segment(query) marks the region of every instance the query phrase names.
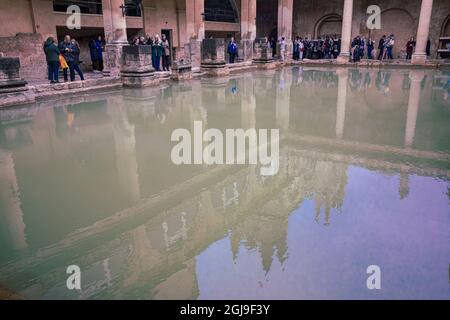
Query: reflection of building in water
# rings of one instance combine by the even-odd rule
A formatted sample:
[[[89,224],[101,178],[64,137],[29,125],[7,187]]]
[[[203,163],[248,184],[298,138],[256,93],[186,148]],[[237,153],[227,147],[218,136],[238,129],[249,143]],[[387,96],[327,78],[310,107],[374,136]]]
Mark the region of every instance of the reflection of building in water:
[[[86,219],[80,224],[67,223],[65,233],[51,237],[52,241],[23,259],[0,268],[0,281],[20,278],[32,266],[46,266],[30,283],[21,282],[19,291],[31,297],[56,296],[64,292],[65,266],[73,263],[80,264],[89,280],[80,297],[130,297],[191,299],[199,295],[196,273],[196,257],[213,243],[230,235],[233,256],[238,255],[240,246],[255,248],[261,255],[261,267],[267,274],[276,258],[282,263],[288,257],[287,236],[289,216],[306,198],[315,201],[317,223],[333,227],[333,213],[341,211],[345,197],[348,164],[353,164],[375,170],[400,173],[399,193],[402,198],[408,195],[408,174],[415,173],[429,175],[448,175],[441,163],[449,160],[447,156],[429,151],[415,149],[421,108],[415,94],[409,93],[409,102],[397,110],[374,110],[364,102],[365,92],[348,90],[348,70],[342,70],[337,73],[303,72],[303,84],[299,85],[285,69],[279,79],[275,72],[256,73],[254,77],[237,77],[226,83],[212,83],[204,92],[199,82],[167,89],[160,95],[151,90],[142,92],[141,97],[128,90],[123,98],[111,95],[104,104],[91,109],[73,105],[69,118],[55,109],[47,109],[35,119],[41,125],[29,126],[33,139],[19,151],[14,146],[1,154],[0,181],[2,194],[8,207],[9,230],[17,230],[13,241],[20,248],[36,226],[26,224],[29,213],[20,204],[28,201],[28,208],[34,204],[29,198],[17,195],[25,188],[20,178],[24,171],[23,158],[36,155],[36,144],[43,153],[40,157],[53,156],[43,161],[51,167],[56,161],[65,163],[55,180],[81,176],[95,185],[108,185],[113,191],[104,196],[113,204],[93,221]],[[276,124],[283,128],[279,173],[271,177],[259,176],[259,166],[182,168],[171,165],[166,155],[170,153],[169,137],[174,128],[188,128],[193,120],[202,120],[207,128],[222,124],[249,128]],[[400,142],[389,145],[379,142],[393,132],[384,133],[382,124],[391,120],[398,125],[392,127]],[[319,100],[302,86],[320,90],[320,82],[332,82]],[[408,156],[408,165],[394,161],[394,156]],[[87,202],[81,191],[75,189],[76,201]],[[89,139],[99,139],[103,149],[99,151]],[[363,119],[371,115],[374,123],[370,127]],[[109,179],[95,173],[105,169]],[[89,115],[97,117],[99,124],[91,122]],[[365,130],[369,133],[361,138],[358,133]],[[50,170],[45,166],[39,166],[44,173]],[[208,104],[225,103],[220,108]],[[411,82],[411,90],[415,89],[415,82]],[[75,152],[81,148],[89,152]],[[88,192],[97,194],[92,187]],[[277,87],[271,85],[276,78]],[[42,178],[37,172],[34,177]],[[64,260],[63,267],[58,259]]]
[[[24,249],[27,247],[27,243],[25,231],[25,224],[23,218],[23,214],[21,206],[20,193],[15,170],[13,157],[11,152],[0,148],[0,206],[2,214],[0,216],[1,226],[6,229],[4,232],[8,233],[13,248],[17,250]]]
[[[116,165],[119,178],[119,182],[123,194],[128,196],[130,206],[135,203],[140,199],[140,190],[138,178],[138,171],[136,158],[135,139],[135,130],[134,125],[129,122],[122,97],[113,97],[107,100],[109,105],[108,111],[113,123],[113,129],[116,157]]]

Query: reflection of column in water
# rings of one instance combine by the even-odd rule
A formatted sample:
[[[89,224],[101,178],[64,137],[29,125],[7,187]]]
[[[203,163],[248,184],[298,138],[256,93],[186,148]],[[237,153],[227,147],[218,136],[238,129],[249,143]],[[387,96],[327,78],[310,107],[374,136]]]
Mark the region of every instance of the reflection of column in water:
[[[419,105],[420,101],[421,87],[421,82],[424,75],[423,71],[419,70],[410,70],[410,78],[411,82],[409,95],[407,115],[406,124],[405,137],[404,141],[405,147],[409,148],[412,147],[414,140],[416,124]]]
[[[0,150],[0,213],[1,211],[0,219],[6,222],[6,226],[10,234],[12,244],[14,249],[23,249],[27,247],[25,231],[25,227],[21,205],[19,189],[14,164],[14,160],[11,152],[1,149]]]
[[[291,72],[289,72],[285,69],[282,69],[280,75],[280,80],[279,84],[277,88],[276,99],[276,121],[278,126],[282,129],[289,129],[290,105],[290,96],[291,76]]]
[[[108,100],[109,107],[108,110],[113,122],[114,137],[116,153],[116,163],[120,185],[123,193],[127,195],[129,204],[134,204],[140,199],[140,189],[137,168],[136,152],[135,129],[134,125],[129,122],[125,107],[121,97],[115,97]]]
[[[339,78],[338,82],[337,103],[336,126],[336,138],[340,139],[343,137],[345,121],[346,101],[347,93],[348,71],[347,69],[341,69],[336,71]]]
[[[241,93],[240,98],[241,96],[241,122],[242,128],[246,129],[251,128],[255,128],[256,124],[256,101],[254,93],[254,85],[252,76],[247,76],[242,79]]]

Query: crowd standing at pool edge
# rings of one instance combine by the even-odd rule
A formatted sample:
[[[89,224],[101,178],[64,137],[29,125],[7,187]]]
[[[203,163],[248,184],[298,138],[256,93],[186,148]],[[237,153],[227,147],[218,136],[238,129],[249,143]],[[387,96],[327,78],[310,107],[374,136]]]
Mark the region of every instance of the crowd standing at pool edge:
[[[75,81],[77,73],[80,79],[84,81],[84,76],[80,66],[80,46],[74,38],[68,35],[59,43],[52,37],[47,38],[43,46],[48,68],[48,80],[52,83],[59,83],[59,70],[62,69],[64,81]],[[341,39],[337,36],[326,35],[317,39],[309,39],[305,37],[295,36],[292,47],[292,58],[296,61],[307,59],[335,59],[339,56],[341,49]],[[356,36],[351,43],[350,60],[356,62],[365,59],[392,60],[395,43],[395,37],[393,33],[388,36],[384,35],[379,39],[377,47],[375,40],[370,37]],[[171,70],[171,47],[166,35],[136,36],[130,41],[130,45],[142,45],[151,46],[152,60],[152,65],[156,72]],[[103,72],[103,61],[104,41],[100,34],[96,39],[92,39],[88,42],[93,72]],[[278,41],[273,38],[266,40],[268,47],[272,49],[273,56],[284,62],[290,50],[285,37],[281,37]],[[227,45],[228,62],[232,64],[236,62],[239,50],[237,42],[232,36]],[[412,36],[405,47],[406,59],[410,60],[416,44]],[[431,56],[430,49],[431,43],[429,38],[426,49],[427,56]]]

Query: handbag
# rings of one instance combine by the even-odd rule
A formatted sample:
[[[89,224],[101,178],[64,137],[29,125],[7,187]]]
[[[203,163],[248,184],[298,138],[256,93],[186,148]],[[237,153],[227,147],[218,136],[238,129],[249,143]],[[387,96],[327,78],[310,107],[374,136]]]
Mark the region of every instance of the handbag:
[[[68,67],[68,65],[63,55],[61,53],[59,56],[59,62],[62,69],[67,69]]]

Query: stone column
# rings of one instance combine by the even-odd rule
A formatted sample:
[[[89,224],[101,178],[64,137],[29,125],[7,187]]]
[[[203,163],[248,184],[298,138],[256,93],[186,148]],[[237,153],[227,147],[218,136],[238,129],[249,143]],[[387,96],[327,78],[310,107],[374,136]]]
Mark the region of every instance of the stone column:
[[[243,50],[243,55],[244,61],[252,60],[253,55],[253,43],[256,37],[256,0],[241,0],[241,43]]]
[[[426,53],[426,46],[429,35],[429,32],[431,17],[433,2],[433,0],[422,0],[418,27],[416,41],[416,46],[414,54],[412,55],[411,64],[424,64],[427,58]]]
[[[353,11],[353,0],[344,0],[343,18],[342,23],[341,47],[341,52],[337,59],[337,63],[345,63],[349,61],[350,54],[351,38],[352,23]]]
[[[404,142],[405,148],[411,148],[413,145],[418,112],[420,102],[421,86],[421,82],[424,76],[423,71],[419,70],[411,70],[409,75],[411,83],[410,88],[407,113],[405,135]]]
[[[278,32],[278,41],[281,37],[285,37],[286,43],[287,45],[286,54],[291,57],[292,41],[292,36],[293,14],[293,0],[278,0],[278,24],[277,28]]]
[[[348,69],[342,69],[337,70],[337,74],[339,78],[338,81],[338,90],[336,120],[336,138],[342,139],[344,131],[345,120],[346,104],[347,89],[348,77]]]
[[[124,4],[124,0],[102,0],[103,16],[105,39],[106,43],[104,53],[104,76],[116,76],[120,73],[122,53],[122,46],[127,44],[126,19],[122,12],[122,7]]]
[[[201,43],[205,36],[204,11],[204,0],[186,0],[186,35],[189,41],[190,55],[191,64],[193,69],[197,69],[200,67],[201,59]]]

